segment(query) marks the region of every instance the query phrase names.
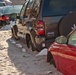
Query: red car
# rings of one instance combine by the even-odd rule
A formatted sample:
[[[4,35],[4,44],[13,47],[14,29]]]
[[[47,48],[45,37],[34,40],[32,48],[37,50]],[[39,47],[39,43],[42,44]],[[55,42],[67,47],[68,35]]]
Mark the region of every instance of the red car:
[[[57,70],[58,70],[64,74],[65,75],[76,75],[76,30],[72,31],[67,37],[63,36],[61,36],[57,37],[54,43],[49,47],[47,55],[47,62],[52,62],[52,60],[55,67],[56,65]],[[75,25],[74,26],[75,28]]]

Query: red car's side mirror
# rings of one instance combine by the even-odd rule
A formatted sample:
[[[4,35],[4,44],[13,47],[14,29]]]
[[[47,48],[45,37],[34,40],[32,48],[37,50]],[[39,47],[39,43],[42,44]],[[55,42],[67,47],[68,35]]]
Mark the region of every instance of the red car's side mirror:
[[[67,38],[64,36],[60,36],[56,38],[55,41],[60,44],[66,44],[67,42]]]

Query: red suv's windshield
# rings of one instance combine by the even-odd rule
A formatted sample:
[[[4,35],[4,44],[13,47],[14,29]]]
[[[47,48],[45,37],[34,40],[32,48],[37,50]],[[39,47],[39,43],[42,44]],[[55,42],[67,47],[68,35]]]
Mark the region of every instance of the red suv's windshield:
[[[43,9],[43,16],[50,16],[63,15],[73,11],[76,11],[76,0],[44,0]]]

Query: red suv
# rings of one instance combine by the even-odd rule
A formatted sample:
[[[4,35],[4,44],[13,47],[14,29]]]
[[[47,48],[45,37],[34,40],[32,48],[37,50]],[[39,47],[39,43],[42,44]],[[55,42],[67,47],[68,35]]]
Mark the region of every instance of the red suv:
[[[26,41],[27,46],[28,48],[30,47],[33,49],[31,50],[35,50],[39,51],[44,48],[46,47],[48,48],[51,43],[54,42],[55,38],[60,35],[64,35],[66,36],[72,29],[73,25],[75,25],[76,23],[76,15],[75,17],[76,13],[76,0],[26,0],[25,3],[24,3],[20,13],[19,18],[21,24],[14,25],[12,28],[12,34],[14,38],[18,39],[19,35],[20,36],[25,39],[23,40]],[[71,13],[75,13],[75,14],[71,15]]]

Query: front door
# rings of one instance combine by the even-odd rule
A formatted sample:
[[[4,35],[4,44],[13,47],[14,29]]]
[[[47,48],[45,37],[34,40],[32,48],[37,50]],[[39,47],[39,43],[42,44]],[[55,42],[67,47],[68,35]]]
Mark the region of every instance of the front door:
[[[58,60],[59,70],[63,73],[65,74],[63,75],[76,75],[76,30],[68,39],[68,44],[61,44],[60,49],[59,48],[58,52],[57,56],[58,54]]]
[[[33,7],[34,3],[35,0],[26,0],[26,2],[24,3],[20,13],[20,22],[22,23],[17,25],[18,27],[19,34],[18,35],[24,38],[25,38],[26,32],[27,34],[27,29],[29,29],[27,25],[27,22],[31,21],[30,20],[30,13],[32,12],[30,12]]]

